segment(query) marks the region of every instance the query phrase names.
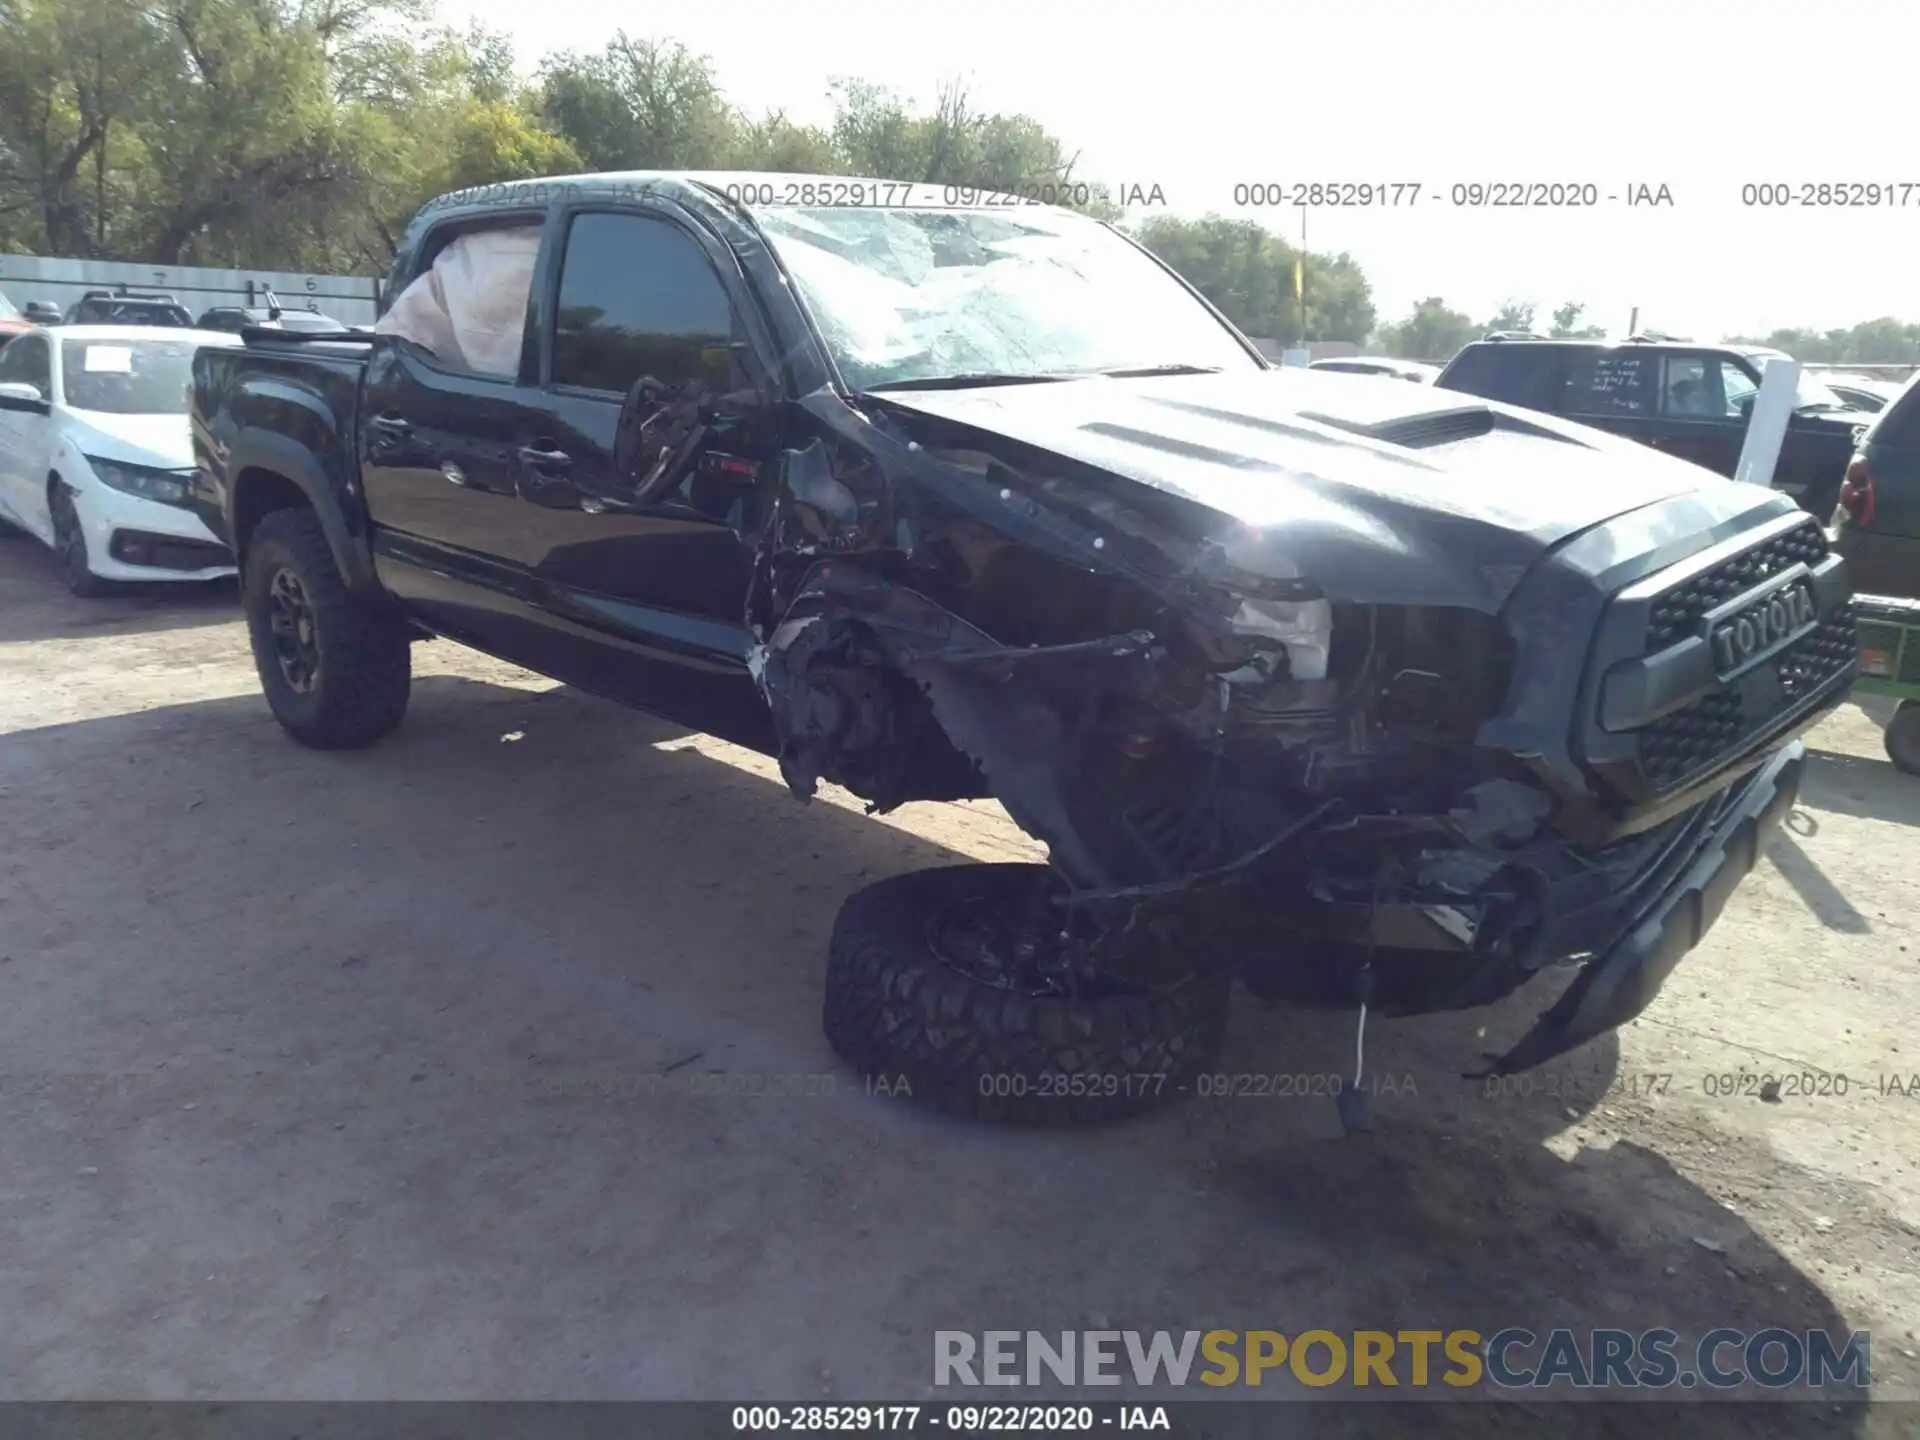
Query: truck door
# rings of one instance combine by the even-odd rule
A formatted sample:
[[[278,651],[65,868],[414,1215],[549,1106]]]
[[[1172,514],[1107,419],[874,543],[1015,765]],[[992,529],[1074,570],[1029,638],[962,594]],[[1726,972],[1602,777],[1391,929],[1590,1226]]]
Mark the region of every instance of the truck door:
[[[1711,353],[1677,352],[1663,354],[1658,401],[1660,448],[1729,478],[1735,473],[1746,436],[1747,419],[1759,382],[1728,357]]]
[[[524,508],[517,499],[514,450],[521,408],[530,394],[532,346],[524,338],[533,278],[521,273],[517,298],[523,333],[519,355],[498,345],[469,358],[450,329],[415,328],[418,339],[385,334],[374,342],[361,394],[360,471],[373,531],[376,565],[382,583],[450,634],[502,654],[520,633],[510,614],[525,586],[519,565]],[[543,224],[543,214],[495,216],[429,237],[422,249],[423,268],[460,236],[491,231],[520,232]]]
[[[1636,348],[1583,347],[1572,355],[1567,370],[1563,413],[1570,419],[1660,448],[1655,403],[1657,356]]]
[[[561,216],[556,232],[557,271],[543,277],[542,384],[522,412],[514,440],[520,503],[517,552],[553,625],[555,642],[585,626],[601,643],[576,683],[745,743],[765,745],[765,710],[744,666],[751,635],[744,616],[752,572],[751,552],[728,520],[754,496],[763,457],[709,453],[680,488],[643,507],[627,503],[615,463],[616,434],[624,399],[642,375],[672,387],[694,380],[720,392],[765,388],[771,352],[731,254],[692,219],[663,204],[655,208],[581,206]],[[556,653],[544,667],[571,663]]]

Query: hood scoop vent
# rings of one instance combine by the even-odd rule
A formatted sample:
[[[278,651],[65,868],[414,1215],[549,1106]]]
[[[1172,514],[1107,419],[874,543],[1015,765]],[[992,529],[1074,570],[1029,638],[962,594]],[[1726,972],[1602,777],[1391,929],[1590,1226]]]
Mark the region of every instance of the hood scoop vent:
[[[1430,448],[1482,437],[1499,430],[1513,431],[1550,439],[1563,440],[1567,437],[1507,415],[1499,414],[1481,405],[1366,424],[1317,413],[1306,414],[1305,418],[1374,440],[1409,449]]]

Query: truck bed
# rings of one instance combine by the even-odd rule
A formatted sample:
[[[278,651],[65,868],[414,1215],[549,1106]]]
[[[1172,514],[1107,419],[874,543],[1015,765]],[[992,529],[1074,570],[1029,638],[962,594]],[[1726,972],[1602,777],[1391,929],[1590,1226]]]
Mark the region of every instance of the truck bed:
[[[358,437],[361,382],[370,357],[369,335],[310,335],[249,326],[239,347],[201,347],[194,357],[190,420],[197,464],[204,479],[195,507],[208,527],[232,546],[245,519],[236,520],[230,500],[237,477],[250,463],[287,474],[288,458],[264,459],[258,453],[262,443],[303,456],[313,485],[337,498],[352,533],[364,537],[366,521],[358,500]]]

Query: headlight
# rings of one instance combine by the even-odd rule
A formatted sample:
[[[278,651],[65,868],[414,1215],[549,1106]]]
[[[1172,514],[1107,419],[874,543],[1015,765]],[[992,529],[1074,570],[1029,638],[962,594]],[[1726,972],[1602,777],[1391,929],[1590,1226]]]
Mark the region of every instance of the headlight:
[[[96,475],[105,485],[125,493],[171,505],[185,505],[191,492],[192,470],[167,470],[107,460],[89,455],[86,459]]]

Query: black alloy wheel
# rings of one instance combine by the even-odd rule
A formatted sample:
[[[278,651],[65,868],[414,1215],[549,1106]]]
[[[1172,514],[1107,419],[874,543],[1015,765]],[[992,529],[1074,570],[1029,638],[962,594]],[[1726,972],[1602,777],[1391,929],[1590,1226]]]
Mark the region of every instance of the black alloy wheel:
[[[311,694],[318,680],[321,660],[318,643],[314,607],[301,580],[290,568],[282,567],[273,575],[268,592],[268,617],[273,639],[274,655],[282,676],[291,690],[299,694]]]

